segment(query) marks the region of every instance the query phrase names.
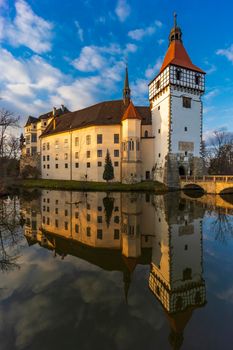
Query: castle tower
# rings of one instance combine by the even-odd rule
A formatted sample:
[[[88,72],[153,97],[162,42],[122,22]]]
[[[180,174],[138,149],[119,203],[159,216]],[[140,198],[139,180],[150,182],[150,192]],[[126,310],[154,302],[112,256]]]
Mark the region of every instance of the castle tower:
[[[125,106],[125,110],[122,119],[122,182],[126,183],[141,182],[141,162],[140,151],[141,129],[141,117],[130,98],[130,92],[128,76],[128,70],[126,66],[125,80],[123,92],[123,101]]]
[[[156,229],[152,251],[152,261],[149,282],[149,286],[155,297],[159,300],[163,307],[169,323],[171,334],[170,332],[169,341],[173,349],[180,349],[183,341],[183,334],[185,328],[192,316],[194,310],[205,305],[206,301],[206,297],[205,282],[203,278],[202,229],[202,223],[203,209],[181,200],[178,196],[175,199],[173,195],[171,198],[164,199],[164,204],[159,207],[159,198],[154,200],[157,208],[155,212],[155,227]]]
[[[176,13],[174,16],[174,26],[171,31],[169,37],[169,46],[159,73],[149,84],[149,97],[152,115],[152,127],[155,138],[155,153],[154,176],[155,180],[161,181],[171,187],[179,187],[179,176],[184,175],[202,175],[202,169],[201,151],[202,135],[202,102],[201,98],[204,92],[205,84],[205,72],[193,64],[183,45],[181,29],[177,26]]]

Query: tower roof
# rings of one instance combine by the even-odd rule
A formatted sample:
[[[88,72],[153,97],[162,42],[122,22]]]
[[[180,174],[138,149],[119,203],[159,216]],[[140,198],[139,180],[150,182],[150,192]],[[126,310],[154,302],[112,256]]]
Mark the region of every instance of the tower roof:
[[[142,120],[141,116],[140,115],[134,105],[132,101],[131,100],[128,106],[123,115],[122,120],[122,121],[128,119],[137,119]]]
[[[126,107],[129,105],[130,101],[130,97],[131,91],[129,85],[128,71],[128,67],[126,65],[125,74],[124,86],[123,93],[123,100]]]
[[[174,26],[171,31],[169,37],[169,42],[170,40],[169,46],[162,65],[160,71],[160,73],[168,66],[171,64],[181,67],[193,70],[202,73],[206,73],[198,67],[193,64],[182,42],[182,33],[181,29],[177,25],[177,16],[178,15],[174,14]]]

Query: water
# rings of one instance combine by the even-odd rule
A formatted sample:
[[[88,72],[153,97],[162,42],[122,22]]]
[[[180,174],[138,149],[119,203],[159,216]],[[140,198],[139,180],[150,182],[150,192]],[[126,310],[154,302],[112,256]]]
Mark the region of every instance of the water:
[[[230,196],[225,201],[220,197],[204,196],[193,199],[184,194],[176,193],[160,196],[139,193],[86,193],[43,190],[0,201],[0,332],[1,350],[102,349],[120,350],[157,349],[233,349],[232,340],[233,302],[232,258],[233,248],[233,205]]]

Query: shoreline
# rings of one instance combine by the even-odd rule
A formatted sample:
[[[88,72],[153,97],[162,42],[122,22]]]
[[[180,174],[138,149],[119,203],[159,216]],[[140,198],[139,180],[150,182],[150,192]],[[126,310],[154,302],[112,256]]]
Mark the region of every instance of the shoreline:
[[[57,190],[64,190],[87,191],[100,191],[109,192],[107,191],[116,192],[140,192],[138,191],[147,192],[152,192],[158,194],[168,193],[168,188],[163,184],[159,182],[153,181],[146,181],[134,184],[111,183],[97,182],[87,182],[71,180],[64,180],[30,179],[24,180],[17,180],[11,188],[35,188]]]

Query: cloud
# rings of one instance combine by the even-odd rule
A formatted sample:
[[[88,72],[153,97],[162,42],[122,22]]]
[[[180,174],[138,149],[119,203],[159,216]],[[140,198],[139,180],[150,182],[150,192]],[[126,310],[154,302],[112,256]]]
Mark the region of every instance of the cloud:
[[[0,0],[0,8],[3,7],[7,6],[6,5],[6,0]]]
[[[154,24],[145,28],[143,28],[132,30],[128,32],[128,36],[132,39],[139,41],[143,39],[144,37],[153,35],[156,31],[157,27],[161,27],[162,25],[163,24],[159,21],[156,21]]]
[[[129,15],[130,15],[131,9],[129,5],[126,0],[118,0],[117,5],[115,11],[116,15],[117,13],[118,19],[122,22],[124,22]]]
[[[232,64],[233,62],[233,43],[229,48],[225,49],[221,49],[217,50],[216,54],[219,55],[226,57]]]
[[[36,15],[28,4],[23,0],[18,0],[15,4],[16,12],[16,16],[12,22],[5,20],[1,17],[0,24],[0,29],[2,26],[2,37],[1,39],[5,39],[9,41],[12,46],[18,47],[22,45],[28,47],[33,51],[37,53],[42,53],[50,51],[52,47],[51,42],[53,24]]]
[[[218,95],[220,91],[218,90],[220,89],[214,89],[212,90],[206,94],[205,94],[204,98],[206,101],[210,101],[210,100]]]
[[[162,57],[159,57],[155,63],[154,66],[151,66],[149,65],[145,72],[145,74],[146,78],[151,79],[157,74],[162,65],[163,59]]]
[[[159,45],[161,45],[166,41],[164,39],[160,39],[157,41]]]
[[[76,25],[78,35],[81,42],[85,41],[84,40],[84,32],[80,25],[78,21],[75,21],[75,27]]]

